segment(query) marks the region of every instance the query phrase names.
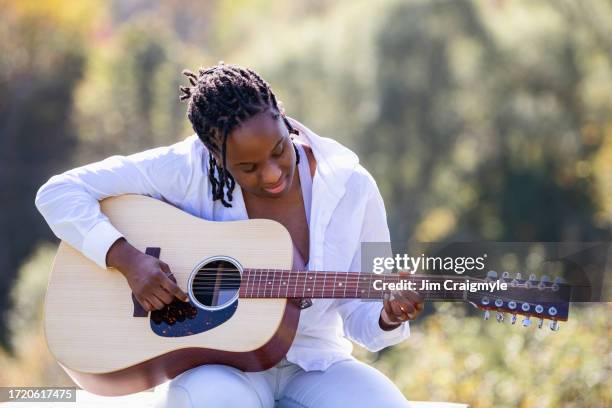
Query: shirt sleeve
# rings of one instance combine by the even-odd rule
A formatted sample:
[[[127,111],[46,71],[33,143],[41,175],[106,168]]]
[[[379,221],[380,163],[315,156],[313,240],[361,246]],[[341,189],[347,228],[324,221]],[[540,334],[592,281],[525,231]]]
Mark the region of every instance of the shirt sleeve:
[[[388,331],[382,330],[379,324],[379,318],[383,307],[381,302],[367,301],[356,299],[339,299],[336,306],[343,320],[345,336],[373,352],[398,343],[406,339],[410,334],[409,323],[405,322],[393,330]],[[384,202],[376,185],[372,179],[373,187],[368,200],[360,234],[360,242],[350,266],[350,271],[361,272],[361,243],[368,242],[384,243],[385,250],[390,257],[392,252]]]
[[[38,190],[35,200],[35,205],[43,216],[56,236],[65,241],[101,267],[106,268],[106,255],[112,244],[123,235],[117,230],[100,210],[99,200],[112,196],[127,194],[140,194],[171,202],[180,200],[185,194],[186,187],[194,169],[189,169],[190,156],[185,141],[171,146],[157,148],[127,156],[113,156],[101,161],[73,169],[52,177]]]

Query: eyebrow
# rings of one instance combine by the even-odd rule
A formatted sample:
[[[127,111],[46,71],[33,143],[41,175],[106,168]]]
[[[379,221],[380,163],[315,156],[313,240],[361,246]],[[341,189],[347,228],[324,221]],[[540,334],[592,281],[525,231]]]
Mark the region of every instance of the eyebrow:
[[[283,140],[284,138],[284,136],[281,136],[281,137],[277,142],[271,151],[271,152],[275,150]],[[256,164],[252,162],[239,162],[241,163],[237,163],[236,166],[243,165]]]

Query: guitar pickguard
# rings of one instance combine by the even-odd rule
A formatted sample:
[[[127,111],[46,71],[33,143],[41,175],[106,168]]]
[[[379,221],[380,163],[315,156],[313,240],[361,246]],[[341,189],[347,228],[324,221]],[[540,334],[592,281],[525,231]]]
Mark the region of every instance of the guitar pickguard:
[[[172,303],[160,310],[151,311],[150,326],[153,332],[162,337],[181,337],[188,336],[204,332],[214,328],[222,324],[231,318],[234,314],[238,305],[238,300],[223,309],[212,311],[204,310],[195,306],[190,302],[185,302],[175,299]]]

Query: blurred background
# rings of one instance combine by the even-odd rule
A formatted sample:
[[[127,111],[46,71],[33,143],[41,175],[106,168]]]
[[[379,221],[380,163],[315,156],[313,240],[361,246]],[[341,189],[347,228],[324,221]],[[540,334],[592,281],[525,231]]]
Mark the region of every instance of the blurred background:
[[[0,335],[0,385],[64,385],[72,383],[47,352],[41,326],[43,299],[57,240],[33,205],[36,190],[53,174],[115,154],[125,154],[181,140],[192,133],[178,90],[182,69],[214,65],[220,60],[250,67],[266,78],[290,115],[323,136],[335,138],[357,152],[364,166],[374,175],[384,196],[394,241],[610,241],[612,230],[612,45],[612,1],[406,0],[299,1],[263,0],[236,1],[162,0],[0,0]],[[358,348],[357,355],[385,372],[411,400],[444,400],[469,403],[474,407],[607,407],[612,405],[612,305],[601,303],[572,309],[569,322],[557,333],[483,321],[464,305],[445,304],[413,324],[410,340],[375,355]]]

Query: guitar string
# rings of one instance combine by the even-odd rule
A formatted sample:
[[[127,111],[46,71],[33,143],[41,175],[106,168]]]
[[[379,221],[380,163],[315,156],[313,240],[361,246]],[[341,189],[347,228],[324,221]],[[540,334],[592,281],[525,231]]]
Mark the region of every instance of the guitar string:
[[[555,316],[545,312],[546,308],[551,306],[553,304],[557,304],[562,302],[544,302],[540,301],[536,302],[526,301],[517,301],[513,298],[508,298],[500,296],[489,295],[488,295],[482,297],[489,297],[495,300],[499,299],[506,302],[513,301],[517,302],[516,310],[509,310],[507,306],[484,305],[483,310],[503,311],[507,313],[524,315],[541,318],[560,318],[559,310]],[[300,298],[304,298],[303,296],[287,297],[245,296],[242,298],[282,298],[291,299]],[[323,294],[320,297],[313,294],[309,293],[307,298],[324,298],[335,299],[339,297],[330,297]],[[520,310],[518,303],[526,303],[530,305],[529,311]],[[545,308],[543,312],[539,313],[533,310],[538,304],[544,304]],[[383,300],[383,297],[366,297],[367,300],[379,301]],[[464,301],[467,299],[449,299],[439,298],[439,300],[456,301]],[[359,299],[359,297],[348,296],[343,298]],[[438,291],[426,291],[418,293],[433,293]],[[481,308],[482,304],[478,304],[477,307]],[[425,299],[430,301],[437,299]],[[477,296],[482,294],[474,294]]]
[[[523,300],[519,300],[515,297],[502,296],[490,293],[475,292],[471,292],[472,296],[480,300],[486,297],[496,300],[499,299],[507,302],[512,301],[519,303],[527,303],[531,305],[542,303],[556,303],[566,301],[562,299],[541,300],[535,301]],[[257,296],[251,296],[247,293],[243,295],[248,298],[282,298],[279,296],[274,296],[274,290],[278,289],[279,295],[282,290],[287,290],[282,286],[266,286],[263,288],[259,287]],[[334,291],[332,298],[336,298],[335,293],[336,286],[332,288],[320,287],[314,287],[312,292],[309,291],[306,295],[318,297],[328,297],[327,291]],[[360,286],[349,286],[347,285],[342,297],[346,297],[346,292],[350,293],[355,291],[355,296],[349,296],[349,298],[359,298],[358,293]],[[421,290],[417,293],[442,293],[446,294],[453,293],[461,293],[465,291],[461,290],[453,291]],[[524,287],[529,290],[533,290],[533,293],[540,293],[546,289],[552,289],[552,287],[541,289],[532,286],[528,288],[525,284],[518,284],[514,287]],[[213,294],[214,291],[200,289],[196,292],[199,294]],[[251,287],[244,287],[245,290],[252,289],[251,292],[255,292],[255,284]],[[377,291],[373,293],[383,293],[388,291]],[[259,291],[263,292],[260,297]],[[462,297],[460,300],[467,300]],[[350,282],[358,284],[360,282]],[[271,295],[266,295],[269,291]],[[378,299],[377,295],[374,299]],[[234,286],[232,289],[236,289]]]
[[[285,273],[289,279],[294,275],[298,274],[305,277],[315,275],[311,280],[314,282],[317,278],[320,278],[319,274],[329,274],[329,272],[321,271],[302,271],[284,270],[262,269],[248,269],[246,278],[260,279],[256,282],[252,282],[247,286],[241,288],[248,292],[249,288],[253,293],[257,286],[257,292],[263,291],[261,298],[274,297],[273,291],[278,290],[279,294],[284,289],[288,294],[289,288],[294,282],[290,281],[286,286],[276,282],[278,276],[284,278]],[[357,295],[363,283],[369,283],[367,277],[389,276],[407,278],[412,278],[413,281],[418,280],[449,279],[446,277],[431,275],[425,275],[417,276],[411,275],[403,277],[397,274],[391,275],[387,274],[383,275],[369,273],[353,272],[332,272],[337,280],[338,273],[346,277],[342,290],[346,293],[355,291],[355,297],[360,298]],[[324,297],[331,297],[325,292],[333,291],[331,298],[336,298],[335,290],[341,286],[335,286],[331,287],[325,286],[321,287],[319,286],[310,288],[314,290],[308,292],[308,296]],[[523,283],[515,283],[512,287],[518,288],[537,289],[540,293],[544,290],[553,288],[552,282],[546,282],[543,288],[538,287],[540,282],[531,280]],[[443,294],[438,298],[446,298],[445,294],[463,292],[463,290],[448,290],[444,291],[432,290],[419,290],[418,292],[425,295],[433,293]],[[485,297],[490,297],[494,299],[509,300],[515,300],[516,298],[505,297],[488,293],[484,293],[472,292],[476,297],[480,295],[480,300]],[[260,285],[262,281],[263,273],[269,274],[272,270],[273,275],[271,280],[272,284],[264,285],[263,289]],[[198,283],[209,281],[217,282],[217,277],[195,277]],[[237,272],[236,268],[200,268],[200,270],[206,269],[215,271],[226,270]],[[223,283],[217,288],[222,289],[228,289],[237,290],[236,285],[228,285]],[[214,294],[214,290],[199,289],[193,293],[202,294]],[[225,282],[233,280],[239,283],[243,277],[232,277],[232,279],[224,279]],[[511,284],[512,279],[506,279],[504,283]],[[532,302],[523,300],[517,302],[533,304]],[[307,289],[306,284],[308,280],[305,279],[303,289]],[[247,292],[243,296],[252,297]],[[377,300],[380,296],[376,296],[372,298]],[[301,285],[298,279],[296,286]],[[193,285],[196,287],[202,287],[202,285]],[[481,279],[471,277],[477,281]],[[528,288],[527,282],[531,282]],[[269,290],[270,296],[266,295]],[[361,289],[362,293],[366,289]],[[297,291],[294,287],[293,292]],[[560,286],[565,284],[556,284]],[[376,291],[376,293],[385,291]],[[487,282],[485,279],[481,281]],[[258,292],[257,297],[260,297]],[[365,277],[367,279],[361,279]],[[458,300],[464,300],[463,298]],[[539,303],[543,303],[541,300]]]

